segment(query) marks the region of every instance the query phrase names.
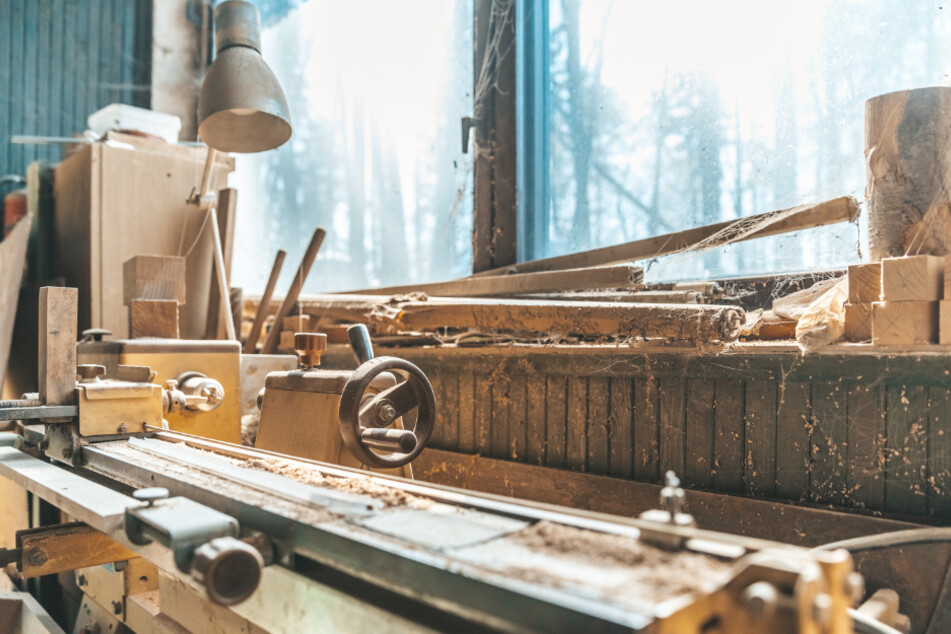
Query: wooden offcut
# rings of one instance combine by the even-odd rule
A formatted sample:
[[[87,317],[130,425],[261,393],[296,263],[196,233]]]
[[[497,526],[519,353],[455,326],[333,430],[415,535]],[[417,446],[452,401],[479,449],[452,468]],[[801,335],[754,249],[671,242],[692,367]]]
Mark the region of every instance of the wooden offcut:
[[[39,354],[38,358],[39,376],[38,387],[39,399],[46,405],[64,405],[73,403],[76,389],[76,357],[78,292],[76,288],[42,287],[39,294],[39,320],[38,324],[39,340]]]
[[[881,275],[882,267],[880,262],[849,265],[847,274],[848,284],[848,302],[856,304],[869,303],[881,300]]]
[[[881,300],[886,301],[908,301],[919,300],[936,301],[943,298],[945,258],[931,255],[921,255],[908,257],[887,258],[882,261],[881,290]]]
[[[129,330],[132,338],[165,338],[176,339],[180,337],[179,320],[179,304],[174,300],[132,300],[129,310]]]
[[[872,328],[872,343],[879,345],[906,345],[931,343],[938,341],[939,319],[939,302],[931,301],[885,301],[873,303]]]
[[[951,301],[941,301],[939,304],[939,343],[944,344],[951,344]]]
[[[867,341],[872,340],[872,303],[854,303],[850,302],[845,304],[845,339],[852,342]]]
[[[184,257],[157,255],[136,255],[123,263],[123,300],[125,305],[130,305],[133,300],[174,300],[183,305],[186,300],[186,262]]]
[[[866,192],[868,200],[869,253],[873,260],[909,254],[947,254],[951,245],[951,135],[951,87],[930,87],[896,92],[874,97],[866,102],[865,119]]]
[[[26,553],[32,553],[36,549],[42,551],[46,557],[35,560],[43,563],[35,564],[28,556],[23,558],[21,574],[27,579],[74,570],[85,567],[102,565],[137,558],[137,554],[127,549],[103,533],[78,522],[49,526],[19,532],[17,538],[18,547]]]
[[[598,266],[649,259],[682,251],[703,241],[704,249],[741,241],[856,220],[859,214],[858,202],[853,197],[839,197],[828,201],[760,214],[736,220],[727,221],[613,246],[491,269],[476,275],[483,276],[560,270]]]

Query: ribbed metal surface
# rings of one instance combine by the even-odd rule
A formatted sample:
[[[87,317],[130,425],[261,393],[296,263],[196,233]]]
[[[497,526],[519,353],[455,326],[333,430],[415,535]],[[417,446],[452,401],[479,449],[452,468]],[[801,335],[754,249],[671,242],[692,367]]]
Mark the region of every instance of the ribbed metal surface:
[[[8,142],[11,135],[22,134],[50,136],[65,136],[84,130],[87,115],[104,106],[116,102],[148,107],[150,100],[152,0],[0,0],[0,81],[0,175],[10,173],[25,174],[28,164],[36,159],[60,160],[62,146],[14,145]]]

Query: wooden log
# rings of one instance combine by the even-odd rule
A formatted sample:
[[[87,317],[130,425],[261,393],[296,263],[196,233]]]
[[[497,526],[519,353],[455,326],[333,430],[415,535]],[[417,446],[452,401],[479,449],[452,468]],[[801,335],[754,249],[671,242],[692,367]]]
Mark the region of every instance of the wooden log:
[[[250,354],[255,352],[258,341],[265,319],[267,316],[273,294],[286,254],[285,250],[278,250],[277,254],[270,273],[264,293],[259,301],[252,327],[245,342],[243,350],[244,354]]]
[[[133,300],[129,308],[129,329],[131,338],[142,338],[149,337],[179,339],[179,307],[178,302],[171,300]]]
[[[914,301],[919,300],[938,301],[943,297],[945,258],[929,255],[907,257],[887,258],[881,261],[881,300],[886,301]]]
[[[521,294],[600,289],[626,289],[637,288],[643,281],[643,269],[631,264],[621,264],[612,266],[584,268],[555,271],[482,277],[474,276],[451,281],[416,285],[396,286],[347,292],[347,294],[380,295],[405,293],[419,291],[431,296],[472,297],[504,296]]]
[[[951,134],[951,87],[931,87],[890,93],[874,97],[866,102],[865,143],[870,258],[874,260],[908,254],[925,254],[946,255],[951,247]]]
[[[319,226],[314,233],[285,298],[278,310],[275,322],[275,327],[271,329],[261,351],[264,354],[271,354],[276,350],[280,337],[280,326],[283,322],[284,317],[288,316],[296,302],[326,234],[326,230]]]
[[[130,305],[133,300],[141,299],[148,300],[174,300],[180,304],[184,304],[186,300],[186,262],[184,257],[178,256],[148,255],[137,255],[123,262],[123,299],[126,306]]]
[[[407,331],[432,331],[440,328],[471,329],[525,333],[595,336],[616,336],[708,341],[712,340],[731,341],[736,339],[745,320],[744,310],[730,306],[583,302],[550,302],[530,300],[498,300],[479,298],[437,298],[419,302],[412,298],[341,295],[310,295],[300,299],[303,310],[315,316],[355,322],[366,321]]]
[[[760,214],[736,220],[727,221],[613,246],[491,269],[476,275],[485,276],[560,270],[598,266],[649,259],[678,252],[704,241],[705,248],[827,225],[854,221],[859,215],[858,201],[851,197],[840,197],[828,201]]]

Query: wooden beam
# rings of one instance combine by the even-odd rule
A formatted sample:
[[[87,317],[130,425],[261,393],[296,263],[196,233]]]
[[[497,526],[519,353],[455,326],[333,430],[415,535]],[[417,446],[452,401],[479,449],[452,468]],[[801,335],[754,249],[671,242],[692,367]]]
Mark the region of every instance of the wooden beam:
[[[643,280],[643,269],[630,264],[621,264],[612,266],[507,275],[503,276],[469,277],[450,281],[415,285],[395,286],[349,292],[346,294],[369,295],[385,295],[415,292],[423,292],[432,296],[457,297],[471,297],[554,292],[574,290],[613,289],[623,288],[630,289],[638,288]]]
[[[713,340],[730,341],[736,339],[745,320],[744,311],[735,307],[711,305],[640,304],[636,303],[520,300],[505,300],[478,298],[432,298],[425,301],[402,301],[397,297],[349,295],[311,295],[299,298],[302,310],[323,319],[373,323],[406,331],[433,331],[441,328],[470,329],[554,335],[610,336],[656,338],[709,341]]]
[[[18,531],[17,536],[17,547],[22,549],[23,553],[21,572],[24,578],[31,578],[136,558],[137,554],[125,548],[103,533],[79,522]]]
[[[39,398],[45,405],[65,405],[74,403],[76,384],[76,357],[78,294],[77,288],[41,287],[39,297],[39,353],[38,360],[39,376],[38,385]]]
[[[852,222],[859,216],[858,202],[853,197],[840,197],[828,201],[736,219],[613,246],[486,270],[477,275],[482,276],[549,271],[598,266],[624,262],[639,261],[676,253],[704,241],[707,248],[742,241],[844,222]]]

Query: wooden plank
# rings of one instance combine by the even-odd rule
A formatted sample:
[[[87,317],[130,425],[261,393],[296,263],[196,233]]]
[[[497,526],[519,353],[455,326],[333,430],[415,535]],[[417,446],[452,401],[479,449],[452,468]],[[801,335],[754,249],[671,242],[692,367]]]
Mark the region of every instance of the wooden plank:
[[[180,256],[146,255],[137,255],[123,262],[123,303],[128,306],[135,299],[156,300],[174,300],[181,304],[186,303],[186,269],[185,258]]]
[[[474,378],[474,432],[475,452],[481,455],[489,455],[491,448],[490,441],[492,415],[491,386],[489,378],[483,375],[476,374]]]
[[[945,522],[951,520],[951,389],[932,387],[928,389],[929,405],[929,412],[927,440],[928,464],[927,480],[928,484],[928,506],[929,514],[936,519]]]
[[[131,338],[142,338],[151,337],[175,339],[179,338],[179,303],[174,300],[149,300],[133,299],[129,308],[129,317],[130,321],[129,330]]]
[[[568,468],[581,471],[586,471],[588,447],[588,432],[587,428],[588,416],[588,380],[584,377],[568,376],[566,415],[566,459]]]
[[[577,334],[587,335],[657,337],[673,340],[735,340],[745,322],[744,312],[736,307],[711,305],[640,304],[636,303],[470,298],[432,298],[426,301],[400,301],[388,296],[336,295],[308,295],[300,299],[303,311],[321,317],[353,322],[367,322],[405,331],[431,331],[443,328],[494,330],[510,332]]]
[[[816,502],[842,506],[848,504],[847,464],[849,459],[847,429],[847,396],[844,384],[839,381],[813,382],[812,391],[812,409],[814,418],[811,449],[812,470],[810,476],[810,499]]]
[[[881,262],[849,265],[847,274],[848,284],[848,302],[856,304],[867,304],[881,300],[881,281],[882,267]]]
[[[440,382],[441,390],[437,395],[437,424],[442,430],[440,437],[446,448],[454,448],[459,446],[460,430],[460,413],[461,409],[460,390],[460,373],[453,371],[447,370],[440,373]]]
[[[707,248],[734,242],[775,235],[803,229],[853,221],[859,216],[858,202],[853,197],[840,197],[828,201],[760,214],[732,221],[727,221],[604,248],[501,267],[485,271],[479,275],[501,275],[510,273],[513,269],[519,273],[579,268],[650,259],[680,251],[704,240]],[[758,230],[749,231],[749,226],[760,225]]]
[[[611,377],[609,381],[610,400],[609,429],[609,443],[610,447],[609,466],[609,474],[616,477],[631,478],[634,474],[634,432],[633,381],[628,377]]]
[[[234,247],[234,235],[236,223],[237,189],[229,188],[223,188],[218,193],[217,209],[218,229],[221,240],[221,244],[226,282],[225,287],[230,286],[232,262]],[[206,327],[206,339],[226,339],[225,325],[222,319],[220,307],[220,299],[217,284],[212,284],[209,293]],[[215,276],[214,267],[210,275]]]
[[[945,259],[943,256],[925,255],[882,259],[881,265],[881,297],[884,302],[907,301],[937,301],[943,298]]]
[[[711,379],[687,379],[686,410],[686,459],[683,477],[683,483],[690,487],[713,488],[714,472],[715,386]]]
[[[886,301],[873,303],[872,324],[872,342],[877,345],[913,345],[937,342],[939,337],[939,301]]]
[[[64,405],[73,403],[76,387],[76,350],[77,330],[78,292],[76,288],[41,287],[39,297],[39,354],[38,358],[39,370],[39,398],[45,405]]]
[[[742,381],[730,380],[715,380],[714,461],[715,470],[714,483],[717,490],[734,493],[744,492],[745,402],[745,385]]]
[[[370,295],[402,294],[413,292],[423,292],[431,296],[456,297],[483,297],[598,289],[637,289],[643,281],[643,269],[630,263],[610,266],[500,276],[470,277],[444,282],[396,286],[348,291],[347,294]],[[652,301],[644,297],[643,301]]]
[[[475,453],[476,449],[475,434],[475,377],[473,371],[460,371],[459,378],[458,396],[459,420],[459,437],[458,444],[459,450],[468,453]]]
[[[774,382],[758,381],[748,381],[746,385],[745,434],[746,459],[745,464],[745,487],[747,493],[760,496],[771,497],[775,495],[776,483],[776,403],[777,387]]]
[[[679,477],[683,478],[685,457],[685,427],[686,423],[685,412],[686,380],[681,377],[666,377],[659,378],[659,423],[660,429],[659,444],[659,466],[661,479],[668,470],[674,471]]]
[[[20,299],[23,273],[27,264],[27,253],[31,230],[32,217],[28,215],[21,220],[7,237],[0,244],[0,304],[3,308],[0,318],[0,385],[3,385],[13,344],[14,330],[17,319],[23,320],[26,313],[22,310],[17,310]],[[35,385],[31,376],[30,385]],[[31,172],[38,171],[33,169],[31,165]]]
[[[506,458],[513,460],[525,461],[527,457],[527,376],[522,373],[512,376],[509,388],[509,423],[508,444],[506,454]]]
[[[541,465],[547,462],[546,402],[547,382],[545,375],[536,372],[527,377],[527,402],[526,459],[529,464]]]
[[[660,435],[659,402],[659,390],[658,381],[652,377],[635,379],[634,386],[635,417],[633,434],[634,438],[634,471],[635,479],[650,482],[660,482],[659,461]]]
[[[444,423],[443,416],[445,411],[443,407],[445,403],[445,390],[442,372],[430,372],[426,375],[432,387],[436,403],[436,418],[434,423],[433,430],[428,443],[430,447],[449,448],[453,447],[446,442],[447,429]]]
[[[607,474],[609,470],[609,390],[608,379],[603,377],[591,377],[588,381],[588,395],[587,428],[588,432],[587,445],[587,470],[592,473],[601,474]]]
[[[886,438],[886,476],[885,509],[890,512],[914,515],[923,515],[927,507],[927,491],[926,487],[928,404],[927,389],[921,386],[889,386],[887,393]]]
[[[509,426],[510,418],[509,414],[510,402],[510,380],[507,375],[501,374],[490,378],[491,392],[491,414],[489,455],[495,458],[506,459],[509,453]]]
[[[38,528],[19,532],[17,538],[17,547],[22,549],[24,553],[21,572],[24,578],[33,578],[81,568],[128,560],[139,556],[135,553],[128,550],[101,532],[80,522]],[[36,560],[42,564],[34,564],[29,554],[33,553],[35,549],[41,551],[45,557]]]
[[[783,382],[778,389],[779,401],[776,414],[776,497],[792,500],[805,500],[809,489],[809,471],[811,467],[811,439],[812,419],[809,384],[796,382]]]
[[[851,503],[859,508],[877,511],[884,510],[885,500],[885,418],[886,406],[885,397],[886,391],[883,385],[852,384],[848,389],[848,435],[849,441],[848,464],[848,490]]]
[[[939,343],[944,345],[951,344],[951,301],[941,301],[939,304]]]
[[[567,432],[566,406],[568,387],[568,381],[566,376],[549,375],[546,379],[546,466],[560,468],[566,468]]]

